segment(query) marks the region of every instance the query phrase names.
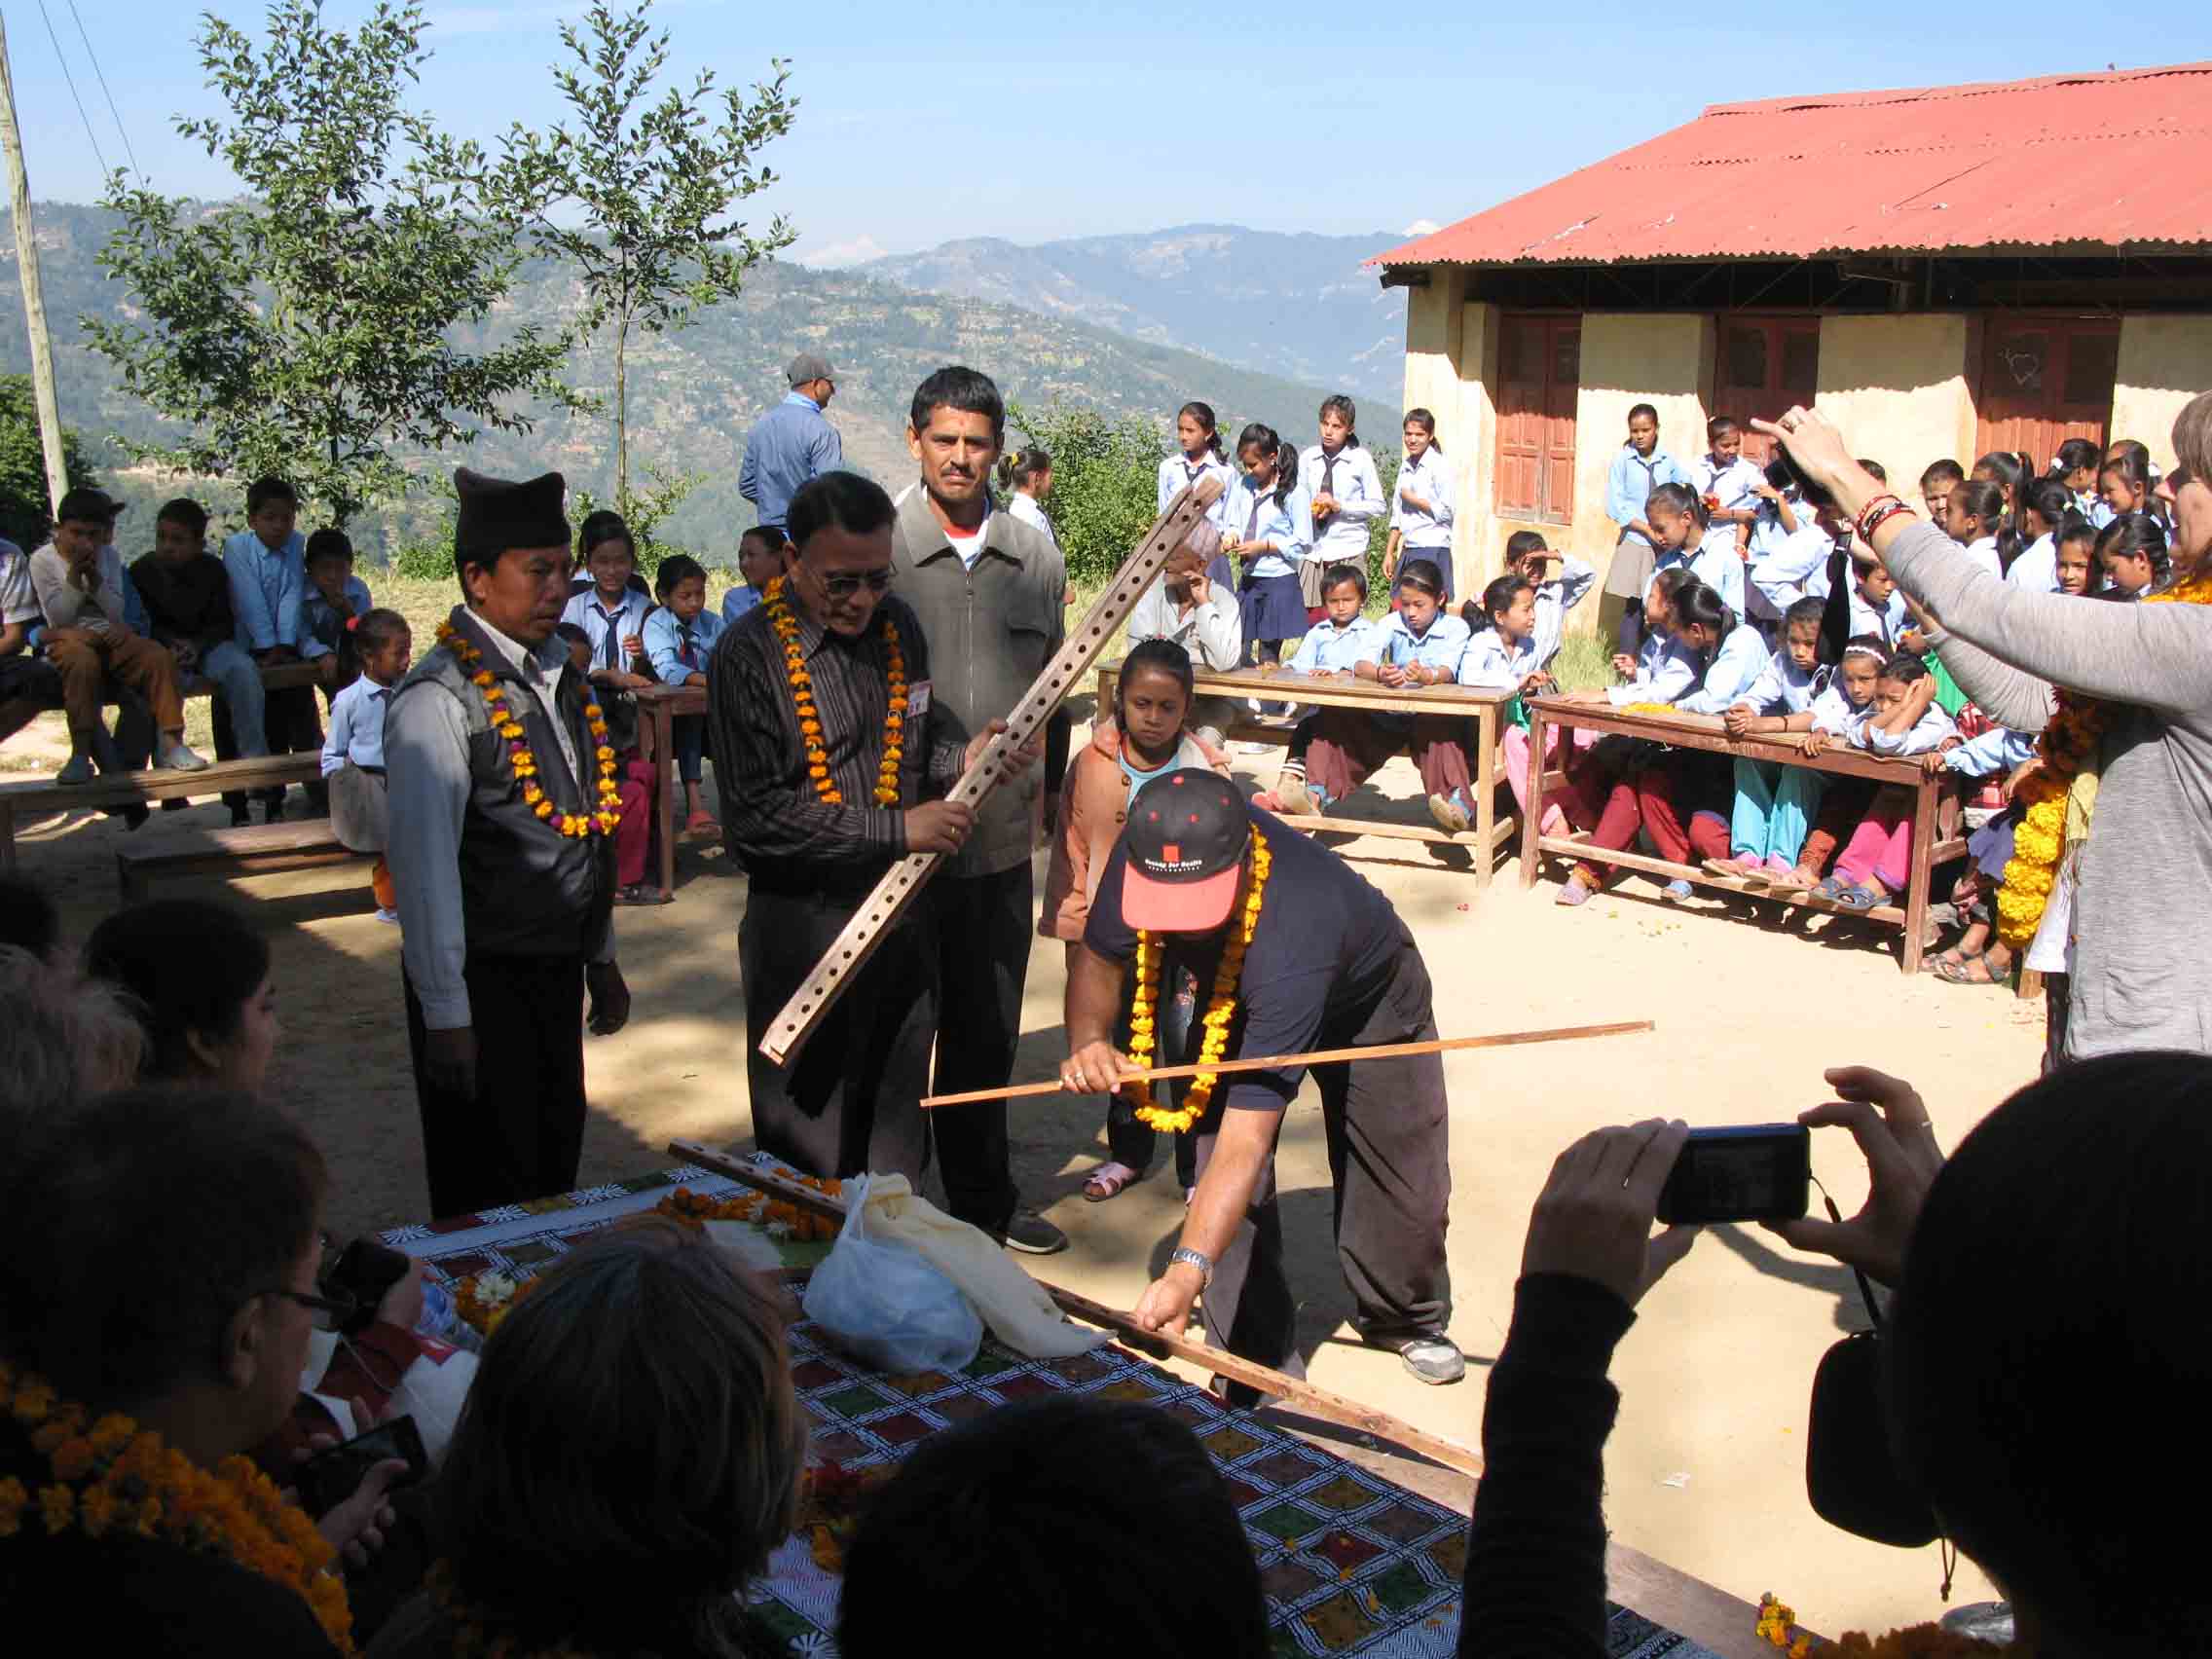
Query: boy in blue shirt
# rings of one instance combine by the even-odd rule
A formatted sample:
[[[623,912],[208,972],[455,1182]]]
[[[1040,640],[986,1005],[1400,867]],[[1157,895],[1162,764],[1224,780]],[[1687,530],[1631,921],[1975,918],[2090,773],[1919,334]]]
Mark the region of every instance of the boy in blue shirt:
[[[663,684],[705,686],[709,656],[724,626],[719,616],[705,609],[705,571],[688,555],[675,554],[663,560],[655,575],[656,594],[662,607],[645,619],[644,642],[655,675]],[[686,834],[719,834],[720,824],[704,806],[700,787],[705,726],[704,716],[680,716],[673,721],[673,747],[686,793]]]
[[[282,478],[265,477],[248,486],[246,529],[226,538],[223,555],[237,621],[237,643],[265,668],[302,661],[301,625],[306,587],[305,539],[296,529],[298,498],[293,487]],[[323,739],[313,687],[294,686],[267,691],[265,699],[265,734],[271,755],[320,752]],[[266,823],[282,818],[285,789],[278,787],[262,793]]]
[[[756,525],[742,534],[737,554],[742,581],[725,596],[720,612],[722,624],[731,625],[758,605],[767,586],[783,573],[786,536],[779,527]]]

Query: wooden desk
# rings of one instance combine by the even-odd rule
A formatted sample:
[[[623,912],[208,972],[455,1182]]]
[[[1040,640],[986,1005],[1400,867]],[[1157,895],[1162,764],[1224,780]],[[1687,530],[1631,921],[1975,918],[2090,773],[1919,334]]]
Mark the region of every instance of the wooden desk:
[[[1531,763],[1521,857],[1523,887],[1535,884],[1543,852],[1730,890],[1756,899],[1875,920],[1903,929],[1902,971],[1913,976],[1921,965],[1932,871],[1936,866],[1966,856],[1967,845],[1954,820],[1938,842],[1938,815],[1958,809],[1948,774],[1928,775],[1917,760],[1880,757],[1860,750],[1836,748],[1809,757],[1791,741],[1768,737],[1729,738],[1719,717],[1636,714],[1554,696],[1530,700]],[[1540,833],[1546,787],[1564,777],[1542,763],[1547,726],[1580,728],[1864,779],[1913,792],[1914,811],[1906,903],[1857,911],[1799,890],[1780,893],[1690,866],[1627,851],[1592,848],[1584,835],[1552,836]]]
[[[1200,669],[1194,676],[1197,696],[1359,709],[1373,713],[1455,716],[1472,720],[1478,728],[1472,766],[1473,829],[1456,834],[1433,828],[1355,818],[1345,814],[1285,816],[1282,821],[1303,830],[1330,830],[1467,846],[1475,849],[1474,873],[1478,888],[1490,885],[1497,851],[1511,840],[1519,825],[1510,813],[1499,823],[1494,810],[1495,761],[1502,710],[1514,693],[1449,684],[1392,689],[1374,681],[1281,672],[1263,676],[1255,668],[1220,673]],[[1098,669],[1098,719],[1112,709],[1120,663],[1111,663]],[[1289,743],[1289,727],[1239,727],[1236,734]]]
[[[707,698],[704,686],[653,684],[634,691],[641,716],[640,733],[645,756],[658,767],[656,828],[659,850],[659,887],[664,900],[673,898],[675,871],[676,817],[675,802],[681,788],[674,767],[673,721],[679,716],[703,716],[707,711]]]

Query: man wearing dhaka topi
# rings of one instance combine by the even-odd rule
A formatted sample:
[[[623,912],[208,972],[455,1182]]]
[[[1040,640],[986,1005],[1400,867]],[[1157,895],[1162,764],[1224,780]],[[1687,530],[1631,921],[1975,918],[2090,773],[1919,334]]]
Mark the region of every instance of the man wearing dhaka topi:
[[[1134,1309],[1145,1328],[1180,1331],[1199,1295],[1209,1344],[1295,1376],[1303,1376],[1275,1196],[1273,1154],[1281,1121],[1305,1075],[1301,1065],[1194,1079],[1169,1105],[1155,1097],[1156,1085],[1122,1081],[1133,1069],[1434,1040],[1430,977],[1412,937],[1385,898],[1328,851],[1244,801],[1233,785],[1208,769],[1183,768],[1151,782],[1139,796],[1093,897],[1083,944],[1071,960],[1064,1016],[1070,1048],[1061,1082],[1070,1092],[1129,1091],[1144,1122],[1196,1134],[1198,1179],[1176,1250]],[[1397,1352],[1412,1375],[1433,1384],[1460,1380],[1465,1360],[1445,1332],[1451,1309],[1445,1243],[1450,1189],[1446,1088],[1438,1053],[1314,1066],[1329,1149],[1338,1254],[1362,1340]],[[1230,1403],[1250,1405],[1255,1391],[1226,1383]],[[1128,1033],[1126,1054],[1113,1045],[1117,1030]]]

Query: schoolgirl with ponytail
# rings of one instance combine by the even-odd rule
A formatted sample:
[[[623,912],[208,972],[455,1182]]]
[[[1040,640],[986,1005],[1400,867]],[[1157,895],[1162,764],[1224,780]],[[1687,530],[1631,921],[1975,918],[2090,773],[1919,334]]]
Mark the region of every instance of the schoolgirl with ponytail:
[[[1008,510],[1013,517],[1045,535],[1057,551],[1056,534],[1041,502],[1051,490],[1052,478],[1051,456],[1042,448],[1031,446],[1002,454],[996,474],[1002,491],[1008,495]]]
[[[1239,598],[1243,638],[1254,661],[1263,666],[1280,663],[1282,642],[1305,634],[1309,624],[1298,575],[1312,534],[1309,501],[1299,486],[1296,455],[1272,427],[1254,422],[1240,431],[1235,452],[1243,474],[1229,492],[1222,548],[1240,560]],[[1285,704],[1263,704],[1263,714],[1281,714]]]
[[[1396,482],[1383,565],[1384,577],[1394,579],[1403,559],[1427,558],[1449,576],[1452,567],[1451,546],[1455,518],[1454,486],[1441,445],[1435,438],[1435,418],[1426,408],[1408,410],[1403,423],[1404,451]]]
[[[2062,475],[2047,475],[2025,488],[2021,512],[2022,530],[2030,538],[2006,571],[2007,584],[2034,593],[2059,592],[2056,535],[2059,528],[2075,508],[2075,499]]]
[[[1964,550],[1969,561],[1995,578],[2004,575],[1999,534],[2007,528],[2009,514],[2001,484],[1978,476],[1955,486],[1948,497],[1942,528]],[[1983,463],[1977,462],[1976,470],[1979,474]]]
[[[1311,571],[1302,571],[1309,622],[1321,615],[1320,575],[1332,564],[1350,562],[1365,564],[1370,523],[1390,509],[1371,456],[1359,443],[1354,401],[1343,393],[1324,398],[1318,409],[1319,441],[1299,456],[1298,478],[1309,503],[1313,535],[1305,558]]]
[[[1177,452],[1162,459],[1157,472],[1157,512],[1164,512],[1169,502],[1185,488],[1194,487],[1210,475],[1220,478],[1224,490],[1207,510],[1207,518],[1219,531],[1228,529],[1228,498],[1236,476],[1225,454],[1214,412],[1208,403],[1194,400],[1181,406],[1175,422]]]

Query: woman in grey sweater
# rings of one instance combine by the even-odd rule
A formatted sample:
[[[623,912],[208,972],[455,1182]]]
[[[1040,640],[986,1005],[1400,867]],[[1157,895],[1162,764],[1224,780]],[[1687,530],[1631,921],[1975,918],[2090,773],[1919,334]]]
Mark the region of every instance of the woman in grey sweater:
[[[2022,729],[2040,729],[2049,716],[2054,685],[2113,704],[2104,731],[2100,784],[2089,838],[2081,856],[2075,903],[2076,953],[2064,1052],[2072,1060],[2121,1051],[2171,1049],[2212,1053],[2212,980],[2194,971],[2212,907],[2212,605],[2102,605],[2016,588],[1976,569],[1942,531],[1900,511],[1877,526],[1872,544],[1901,590],[1941,620],[1936,635],[1946,669],[1995,720]],[[2212,392],[2190,402],[2174,424],[2176,535],[2171,550],[2176,585],[2212,573]],[[1782,441],[1802,474],[1827,489],[1854,519],[1887,491],[1856,463],[1840,430],[1816,413],[1794,407],[1776,424],[1753,423]]]

